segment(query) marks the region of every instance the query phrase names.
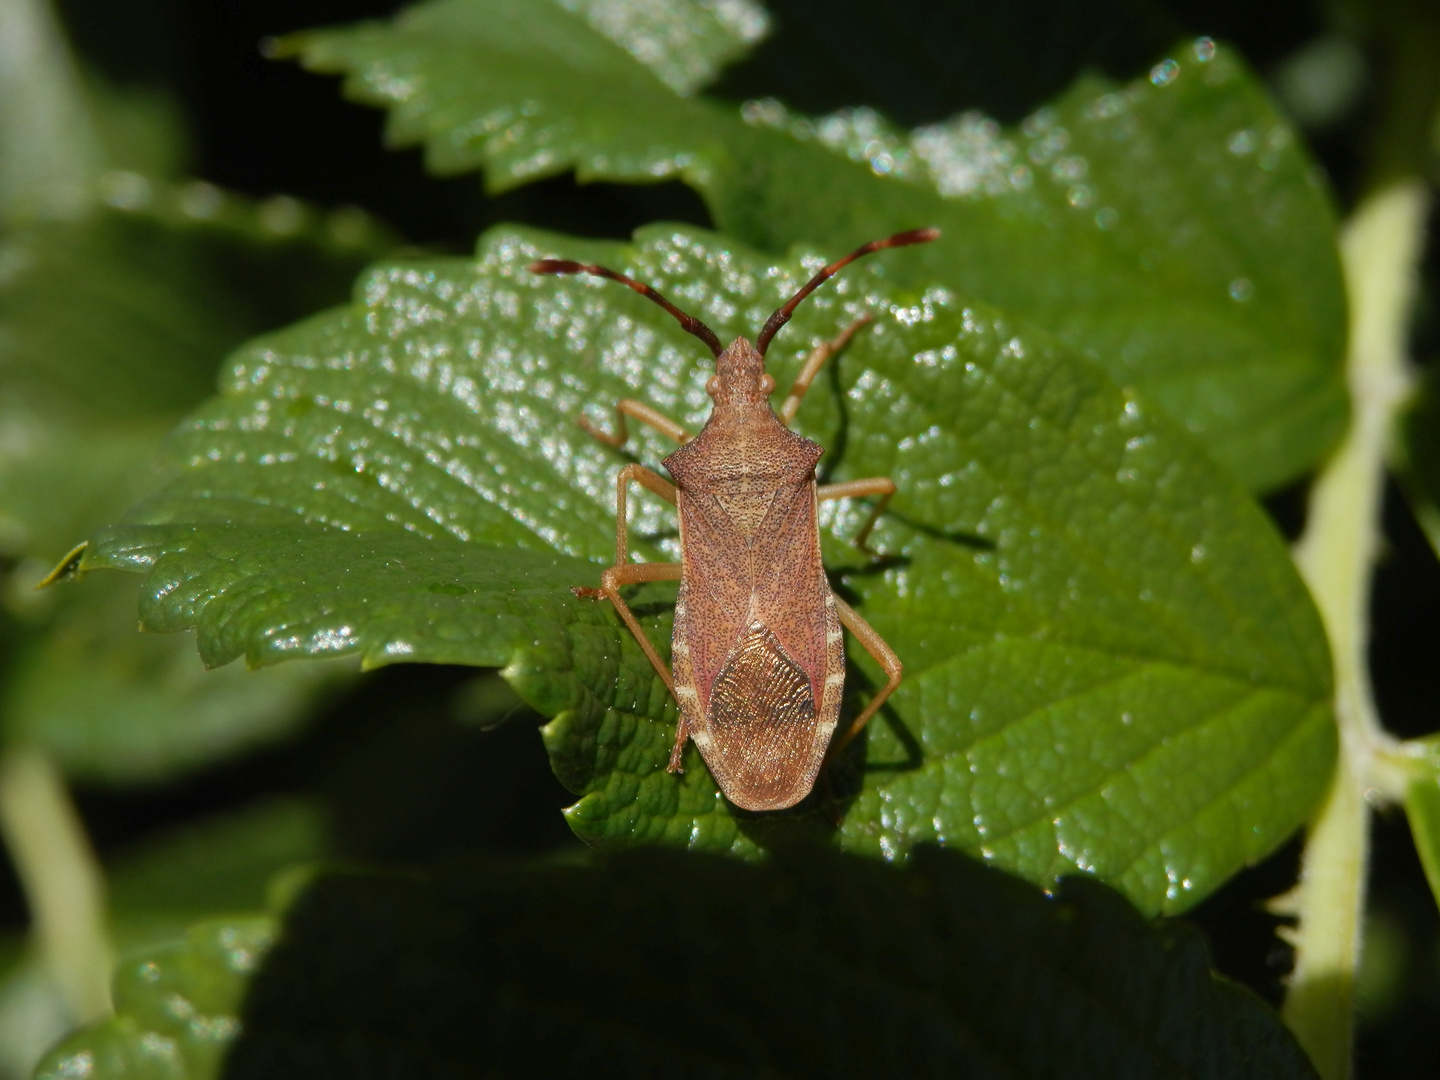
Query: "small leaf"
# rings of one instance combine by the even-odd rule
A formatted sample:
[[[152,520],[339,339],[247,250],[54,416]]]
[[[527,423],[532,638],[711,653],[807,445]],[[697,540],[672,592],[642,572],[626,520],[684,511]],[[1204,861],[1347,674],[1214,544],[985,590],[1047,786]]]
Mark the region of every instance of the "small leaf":
[[[1415,763],[1415,770],[1405,795],[1404,804],[1412,835],[1426,877],[1436,901],[1440,904],[1440,738],[1433,737],[1424,741],[1427,753]]]
[[[1440,379],[1432,371],[1426,375],[1398,424],[1395,447],[1396,471],[1415,517],[1435,551],[1440,554]]]
[[[1112,882],[1147,911],[1183,909],[1296,828],[1322,790],[1334,751],[1327,648],[1313,607],[1272,527],[1184,434],[1064,347],[942,289],[906,295],[879,284],[906,252],[890,253],[830,284],[803,306],[769,353],[782,387],[811,348],[867,311],[875,317],[806,400],[798,427],[828,447],[826,480],[889,474],[901,489],[873,537],[888,559],[872,564],[847,543],[867,512],[862,505],[826,510],[827,554],[840,590],[892,644],[908,668],[891,710],[867,732],[863,773],[837,775],[841,795],[856,793],[838,837],[846,847],[896,858],[921,839],[961,846],[1042,883],[1079,868]],[[438,259],[377,266],[362,282],[357,303],[260,340],[237,355],[222,396],[203,407],[171,437],[171,483],[90,548],[81,567],[143,569],[142,620],[152,630],[194,627],[208,664],[358,653],[367,665],[413,660],[499,666],[524,699],[553,720],[544,733],[558,777],[584,797],[569,813],[574,829],[597,844],[656,842],[749,853],[795,831],[824,831],[825,814],[746,816],[731,810],[692,751],[683,780],[664,772],[676,716],[672,700],[608,605],[571,596],[613,555],[615,473],[626,458],[590,439],[573,418],[637,393],[697,431],[709,408],[694,344],[659,307],[603,281],[536,277],[524,268],[540,255],[597,260],[649,281],[729,336],[751,332],[810,272],[794,262],[780,268],[703,234],[655,228],[634,249],[501,229],[484,239],[478,261]],[[672,512],[640,498],[630,522],[631,548],[649,559],[676,552]],[[657,587],[631,599],[662,651],[674,592]],[[853,702],[863,701],[877,676],[866,658],[850,676]],[[653,432],[635,441],[637,456],[654,463],[669,450]]]
[[[312,33],[295,40],[307,66],[346,75],[350,95],[390,109],[389,137],[396,145],[424,144],[431,168],[446,174],[484,167],[489,188],[498,191],[573,168],[580,180],[682,180],[700,191],[720,228],[775,253],[800,242],[842,250],[908,226],[939,225],[944,239],[892,270],[897,281],[916,286],[935,281],[998,306],[1096,358],[1119,383],[1138,386],[1203,440],[1213,454],[1254,490],[1274,487],[1316,463],[1342,431],[1347,407],[1340,374],[1345,310],[1332,207],[1296,136],[1236,54],[1205,39],[1179,46],[1145,78],[1123,87],[1089,77],[1012,130],[974,112],[906,133],[865,107],[817,119],[791,113],[771,99],[735,106],[675,96],[648,70],[583,22],[549,5],[515,0],[430,0],[403,13],[394,23]]]
[[[390,1075],[582,1076],[853,1077],[857,1076],[1310,1078],[1316,1074],[1277,1017],[1249,994],[1211,975],[1200,939],[1182,925],[1147,926],[1123,900],[1092,882],[1070,881],[1055,898],[950,853],[924,848],[904,871],[821,852],[792,852],[756,867],[700,856],[649,850],[567,866],[487,867],[430,878],[341,876],[319,879],[293,904],[262,964],[245,986],[232,956],[243,948],[247,967],[271,929],[261,921],[196,927],[187,948],[134,960],[121,970],[115,1019],[73,1037],[49,1055],[36,1077],[59,1080],[87,1054],[94,1080],[143,1075],[145,1046],[172,1046],[169,1076],[206,1080],[217,1075],[216,1058],[192,1034],[203,1020],[228,1049],[223,1073],[232,1079],[351,1074],[357,1062],[382,1062]],[[242,987],[245,999],[238,1038],[227,1037]],[[200,995],[193,989],[207,977],[225,991]],[[176,1017],[175,993],[195,1011]]]

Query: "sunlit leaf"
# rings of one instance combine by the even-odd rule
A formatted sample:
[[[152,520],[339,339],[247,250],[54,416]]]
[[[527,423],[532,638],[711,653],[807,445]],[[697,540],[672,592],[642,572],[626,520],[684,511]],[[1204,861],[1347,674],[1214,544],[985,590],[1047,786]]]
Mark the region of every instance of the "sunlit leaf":
[[[835,783],[847,805],[838,841],[852,849],[899,857],[916,841],[935,840],[973,850],[1041,883],[1079,868],[1113,883],[1148,911],[1185,908],[1295,829],[1321,791],[1332,759],[1328,656],[1316,615],[1282,545],[1256,507],[1164,416],[1064,347],[940,288],[909,295],[881,284],[910,251],[895,251],[833,283],[802,307],[769,354],[781,387],[813,345],[868,310],[875,318],[806,401],[797,426],[827,447],[826,480],[889,474],[901,489],[872,541],[887,558],[872,563],[848,544],[866,508],[846,505],[824,519],[836,585],[902,656],[908,677]],[[367,664],[422,661],[498,666],[529,704],[554,719],[544,732],[558,776],[584,798],[569,812],[576,832],[601,845],[659,841],[713,850],[753,851],[795,831],[828,831],[823,805],[793,817],[732,812],[692,751],[684,779],[665,773],[675,706],[608,605],[574,598],[567,586],[593,583],[613,548],[614,473],[626,459],[582,432],[573,417],[636,392],[696,430],[709,406],[698,348],[662,310],[627,291],[592,279],[537,278],[524,270],[540,254],[596,259],[653,282],[728,336],[753,330],[808,272],[794,260],[781,267],[703,234],[654,229],[636,249],[500,230],[485,239],[478,260],[438,259],[381,265],[363,278],[356,303],[255,342],[236,355],[224,391],[171,436],[171,483],[92,545],[81,567],[146,570],[141,616],[152,630],[194,627],[208,664],[358,653]],[[649,558],[676,550],[669,510],[640,499],[630,525],[635,549]],[[672,594],[658,588],[633,600],[663,649]],[[852,702],[862,702],[877,674],[867,658],[851,674]],[[651,433],[634,450],[653,463],[668,449]]]

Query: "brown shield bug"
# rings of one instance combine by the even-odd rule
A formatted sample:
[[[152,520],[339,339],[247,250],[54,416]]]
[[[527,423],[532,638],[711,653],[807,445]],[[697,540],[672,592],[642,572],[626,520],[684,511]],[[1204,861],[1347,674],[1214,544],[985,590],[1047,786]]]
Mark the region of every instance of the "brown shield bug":
[[[605,267],[555,259],[540,260],[528,268],[536,274],[588,273],[622,283],[661,306],[711,349],[717,366],[706,387],[714,406],[702,431],[693,437],[677,423],[638,400],[620,400],[613,435],[580,421],[598,439],[619,449],[627,439],[626,416],[649,425],[682,445],[662,461],[675,483],[636,463],[618,472],[616,560],[603,574],[601,588],[575,587],[576,595],[610,600],[681,707],[681,716],[668,771],[679,772],[686,739],[693,739],[726,798],[745,810],[776,810],[794,805],[810,792],[824,761],[859,732],[901,681],[902,664],[886,643],[856,612],[832,593],[822,565],[817,513],[818,501],[879,495],[879,501],[854,541],[861,547],[896,486],[886,477],[818,486],[814,469],[824,449],[788,428],[818,370],[866,320],[862,318],[810,354],[777,416],[769,401],[776,382],[764,369],[765,350],[802,300],[845,265],[874,251],[934,240],[939,230],[922,228],[868,243],[821,270],[768,319],[753,344],[739,336],[724,349],[710,327],[678,309],[653,288]],[[681,563],[636,563],[627,560],[626,493],[632,481],[678,507]],[[626,584],[679,579],[672,638],[673,678],[618,591]],[[887,682],[830,750],[838,720],[845,676],[841,626],[847,627],[887,673]]]

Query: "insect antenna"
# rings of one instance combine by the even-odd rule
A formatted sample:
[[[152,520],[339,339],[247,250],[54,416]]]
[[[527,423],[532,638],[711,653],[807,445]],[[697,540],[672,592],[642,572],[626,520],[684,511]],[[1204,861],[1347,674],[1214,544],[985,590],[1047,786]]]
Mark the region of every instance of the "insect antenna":
[[[569,274],[584,273],[609,279],[625,285],[661,306],[679,321],[684,330],[702,340],[717,359],[722,353],[722,347],[715,333],[699,319],[680,310],[654,288],[613,270],[593,264],[582,264],[574,261],[555,259],[544,259],[533,263],[527,268],[534,274]]]
[[[755,346],[758,353],[763,357],[770,341],[781,328],[789,321],[796,307],[822,283],[851,262],[870,253],[887,248],[905,246],[932,241],[939,237],[940,231],[935,228],[924,228],[900,233],[887,238],[866,243],[848,255],[825,267],[795,293],[788,302],[770,316],[756,339]]]

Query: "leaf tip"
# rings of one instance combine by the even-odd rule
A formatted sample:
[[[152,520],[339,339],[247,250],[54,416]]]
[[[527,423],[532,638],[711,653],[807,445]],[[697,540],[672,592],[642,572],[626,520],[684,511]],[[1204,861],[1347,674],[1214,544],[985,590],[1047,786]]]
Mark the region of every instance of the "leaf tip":
[[[33,587],[37,590],[44,589],[62,580],[77,576],[81,573],[80,564],[89,546],[88,541],[78,545],[65,555],[59,563],[43,578]]]
[[[257,47],[260,54],[265,59],[278,61],[295,59],[302,56],[309,44],[309,35],[301,32],[280,36],[268,35],[260,39]]]

